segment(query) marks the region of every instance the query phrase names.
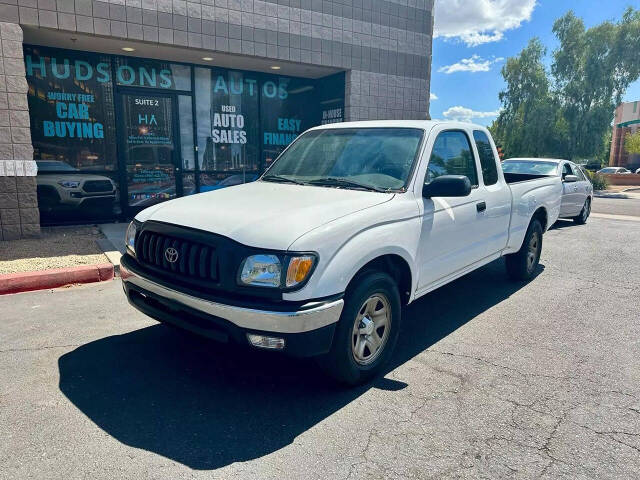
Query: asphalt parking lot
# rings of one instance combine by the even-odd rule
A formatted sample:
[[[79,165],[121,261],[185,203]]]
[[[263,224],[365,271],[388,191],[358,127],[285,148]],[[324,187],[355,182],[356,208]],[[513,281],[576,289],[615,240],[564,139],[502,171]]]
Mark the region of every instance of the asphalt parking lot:
[[[585,227],[564,221],[545,235],[540,274],[527,285],[507,281],[500,260],[431,294],[410,306],[392,367],[383,379],[356,389],[339,389],[321,378],[312,363],[210,343],[152,322],[127,305],[118,282],[0,297],[0,478],[163,478],[323,479],[332,478],[638,478],[640,463],[640,222],[592,218]]]

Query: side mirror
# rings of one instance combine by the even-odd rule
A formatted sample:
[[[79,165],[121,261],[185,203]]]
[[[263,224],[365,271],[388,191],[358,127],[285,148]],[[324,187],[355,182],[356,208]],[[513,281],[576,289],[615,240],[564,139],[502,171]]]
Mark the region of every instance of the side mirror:
[[[578,177],[575,175],[566,175],[563,180],[566,183],[573,183],[578,181]]]
[[[471,192],[471,183],[468,177],[460,175],[445,175],[436,178],[429,183],[424,185],[422,194],[424,198],[441,197],[461,197],[468,196]]]

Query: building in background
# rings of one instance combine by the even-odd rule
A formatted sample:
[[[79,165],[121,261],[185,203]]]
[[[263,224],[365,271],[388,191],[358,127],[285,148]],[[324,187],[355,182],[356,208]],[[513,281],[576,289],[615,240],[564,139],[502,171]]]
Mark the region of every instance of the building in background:
[[[35,159],[38,163],[37,192],[42,223],[56,223],[130,217],[143,208],[157,202],[255,178],[297,135],[311,126],[346,120],[428,118],[434,0],[113,0],[109,2],[86,0],[0,0],[1,60],[4,67],[0,108],[8,126],[0,128],[0,152],[8,159]]]
[[[640,155],[629,155],[625,149],[625,139],[626,135],[636,133],[640,128],[640,101],[621,103],[616,109],[612,137],[609,166],[617,166],[624,167],[632,171],[640,167]]]

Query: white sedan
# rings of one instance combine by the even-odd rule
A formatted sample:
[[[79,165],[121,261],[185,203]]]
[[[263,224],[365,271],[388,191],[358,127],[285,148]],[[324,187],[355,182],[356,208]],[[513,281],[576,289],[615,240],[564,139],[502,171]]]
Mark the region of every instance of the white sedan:
[[[556,176],[562,177],[563,189],[560,218],[572,218],[576,224],[585,224],[590,214],[593,195],[593,187],[588,177],[581,167],[568,160],[554,159],[519,158],[505,160],[502,164],[503,172],[508,173]]]
[[[631,174],[632,172],[627,169],[623,167],[605,167],[597,172],[597,173],[602,174]]]

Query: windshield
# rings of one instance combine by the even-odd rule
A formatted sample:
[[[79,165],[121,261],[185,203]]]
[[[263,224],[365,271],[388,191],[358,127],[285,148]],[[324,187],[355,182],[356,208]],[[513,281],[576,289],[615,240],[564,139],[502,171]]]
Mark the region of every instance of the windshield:
[[[614,173],[616,172],[616,168],[613,168],[609,167],[607,168],[601,169],[599,173],[606,173],[604,174],[610,173]]]
[[[309,131],[301,136],[283,153],[266,173],[263,179],[269,181],[286,180],[298,183],[308,183],[346,188],[370,188],[374,190],[400,189],[405,187],[415,161],[424,130],[409,128],[344,128]]]
[[[542,161],[527,161],[507,160],[502,163],[502,168],[505,173],[532,174],[545,175],[557,175],[557,168],[558,164],[554,162]]]
[[[37,161],[38,171],[65,171],[74,172],[78,170],[67,163],[61,161]]]

